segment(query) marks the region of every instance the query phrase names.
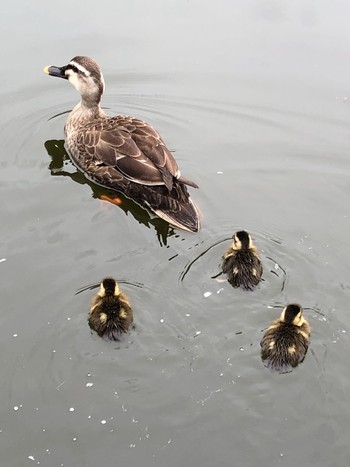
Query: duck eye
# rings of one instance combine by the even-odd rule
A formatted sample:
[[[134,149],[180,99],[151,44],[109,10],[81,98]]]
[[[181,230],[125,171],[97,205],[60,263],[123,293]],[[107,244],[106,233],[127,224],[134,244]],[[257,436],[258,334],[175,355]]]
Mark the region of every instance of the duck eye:
[[[66,70],[71,70],[75,73],[79,73],[79,69],[74,65],[71,64],[67,65]]]

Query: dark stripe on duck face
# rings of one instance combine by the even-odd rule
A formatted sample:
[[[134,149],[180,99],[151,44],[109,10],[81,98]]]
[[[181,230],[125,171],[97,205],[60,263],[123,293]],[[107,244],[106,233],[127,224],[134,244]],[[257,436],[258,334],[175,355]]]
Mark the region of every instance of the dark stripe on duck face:
[[[71,70],[76,73],[78,74],[82,72],[76,67],[76,66],[72,64],[68,64],[65,68],[65,70]],[[87,74],[85,73],[84,73],[85,75]]]
[[[92,79],[98,88],[100,94],[103,94],[104,88],[104,81],[99,71],[94,69],[91,71],[86,68],[81,64],[73,59],[69,63],[65,68],[65,70],[70,70],[80,76],[80,79],[82,79],[86,81],[86,79]]]
[[[70,69],[76,73],[86,75],[84,76],[89,77],[93,74],[98,75],[99,78],[99,71],[94,69],[93,72],[93,73],[89,70],[83,65],[76,60],[74,59],[72,59],[69,63],[66,68],[69,69]]]

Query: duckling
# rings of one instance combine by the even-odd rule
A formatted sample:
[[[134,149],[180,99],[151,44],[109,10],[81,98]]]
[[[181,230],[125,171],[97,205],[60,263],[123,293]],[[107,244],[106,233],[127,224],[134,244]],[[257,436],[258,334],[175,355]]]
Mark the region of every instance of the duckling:
[[[88,321],[90,328],[96,331],[99,336],[114,340],[119,340],[122,334],[127,332],[133,324],[133,313],[130,304],[126,295],[120,291],[118,283],[111,277],[106,277],[101,282],[99,291],[93,299]]]
[[[97,63],[87,56],[76,56],[64,67],[48,66],[44,68],[44,72],[52,76],[66,79],[80,92],[81,100],[69,114],[65,127],[65,146],[73,162],[90,180],[104,187],[119,191],[131,198],[143,207],[152,211],[158,216],[177,228],[194,232],[200,230],[199,210],[188,194],[187,186],[198,188],[197,184],[182,175],[172,154],[157,131],[144,121],[130,116],[109,116],[101,109],[100,102],[105,86],[103,75]]]
[[[254,287],[259,284],[263,271],[261,261],[256,248],[249,233],[242,230],[233,234],[233,242],[229,249],[225,253],[223,257],[222,268],[223,273],[227,274],[227,278],[230,284],[234,287],[242,287],[247,290],[253,290]]]
[[[266,366],[282,373],[288,372],[304,360],[308,348],[310,336],[310,327],[308,322],[303,316],[303,311],[301,306],[297,304],[289,304],[283,310],[279,319],[275,320],[268,328],[261,341],[261,357],[263,361],[267,360]]]

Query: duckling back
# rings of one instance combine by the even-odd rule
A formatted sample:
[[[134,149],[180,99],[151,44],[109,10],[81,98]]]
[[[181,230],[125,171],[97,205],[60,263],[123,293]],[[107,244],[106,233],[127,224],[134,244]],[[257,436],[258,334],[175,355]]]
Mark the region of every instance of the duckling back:
[[[118,285],[114,279],[110,278],[106,278],[101,282],[100,290],[95,296],[92,303],[88,320],[90,328],[96,331],[99,336],[114,340],[119,340],[122,334],[126,333],[132,325],[133,321],[133,314],[132,309],[126,295],[119,291]]]
[[[222,270],[227,276],[228,282],[234,287],[242,287],[247,290],[253,290],[260,282],[263,270],[260,259],[256,253],[250,249],[238,250],[229,249],[223,257]]]
[[[303,361],[308,350],[310,330],[306,321],[302,326],[298,326],[288,323],[281,322],[280,320],[276,320],[266,331],[261,341],[261,357],[267,367],[271,369],[282,373],[289,372]]]

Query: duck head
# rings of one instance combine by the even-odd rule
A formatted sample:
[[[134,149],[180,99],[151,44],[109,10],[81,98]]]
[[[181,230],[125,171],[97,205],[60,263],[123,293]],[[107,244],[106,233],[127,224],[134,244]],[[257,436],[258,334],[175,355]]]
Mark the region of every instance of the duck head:
[[[250,234],[248,232],[241,230],[243,231],[238,231],[234,233],[233,237],[233,244],[232,246],[234,250],[244,250],[252,248],[253,244]]]
[[[101,298],[108,296],[118,296],[120,293],[118,284],[113,277],[107,277],[102,280],[98,294]]]
[[[280,320],[288,324],[292,324],[297,326],[301,326],[302,325],[304,321],[303,316],[303,311],[302,307],[298,304],[289,304],[283,309]]]
[[[85,56],[76,56],[66,65],[61,67],[53,66],[48,66],[44,68],[44,72],[52,76],[63,78],[68,80],[77,90],[80,93],[82,101],[85,105],[98,105],[101,99],[105,86],[103,75],[97,63],[90,58]]]

